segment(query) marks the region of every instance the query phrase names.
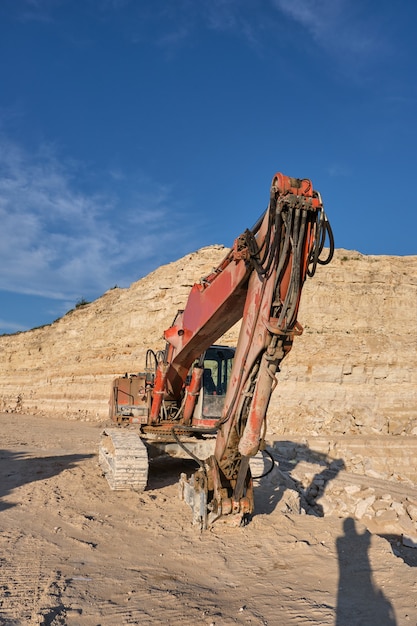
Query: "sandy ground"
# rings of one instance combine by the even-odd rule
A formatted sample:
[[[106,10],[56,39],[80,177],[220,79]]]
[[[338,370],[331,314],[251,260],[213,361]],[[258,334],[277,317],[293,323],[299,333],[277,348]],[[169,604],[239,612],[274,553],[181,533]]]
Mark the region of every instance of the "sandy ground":
[[[394,555],[389,541],[371,534],[355,520],[282,513],[283,488],[271,489],[270,483],[256,482],[256,514],[246,527],[233,529],[220,525],[201,534],[191,523],[190,509],[177,498],[177,478],[188,466],[181,461],[153,462],[149,487],[144,493],[111,492],[98,467],[97,454],[100,425],[1,413],[0,488],[0,624],[30,625],[34,624],[84,626],[136,624],[195,625],[298,625],[311,624],[346,626],[417,624],[417,586],[414,553],[406,560]]]

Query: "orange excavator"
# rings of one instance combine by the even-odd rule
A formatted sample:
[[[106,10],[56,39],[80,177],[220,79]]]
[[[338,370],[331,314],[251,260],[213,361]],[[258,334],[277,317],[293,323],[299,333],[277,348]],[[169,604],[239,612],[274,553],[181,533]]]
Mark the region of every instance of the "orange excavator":
[[[291,178],[277,172],[272,180],[268,207],[253,227],[239,236],[219,266],[193,286],[184,309],[178,312],[171,327],[164,332],[166,348],[158,353],[148,349],[145,372],[113,380],[110,404],[110,418],[120,426],[104,429],[99,452],[100,464],[112,489],[145,489],[148,475],[148,458],[161,453],[195,459],[199,469],[189,478],[183,473],[180,479],[180,495],[192,508],[194,522],[204,529],[220,518],[239,524],[248,519],[254,509],[253,485],[249,461],[263,447],[266,433],[266,415],[271,395],[276,385],[281,362],[291,349],[295,336],[303,333],[297,317],[303,285],[307,276],[313,276],[318,264],[325,265],[332,260],[334,245],[332,232],[321,198],[309,179]],[[238,320],[242,320],[236,348],[215,344]]]

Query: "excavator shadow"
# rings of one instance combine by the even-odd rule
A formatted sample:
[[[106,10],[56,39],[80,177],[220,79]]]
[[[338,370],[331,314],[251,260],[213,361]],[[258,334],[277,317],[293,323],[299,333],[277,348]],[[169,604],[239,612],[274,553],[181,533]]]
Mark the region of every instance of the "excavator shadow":
[[[59,474],[64,470],[73,468],[81,461],[96,456],[93,454],[74,454],[47,456],[31,456],[30,452],[16,452],[4,449],[0,451],[0,474],[2,477],[0,484],[0,512],[12,507],[17,503],[4,501],[4,498],[9,496],[13,492],[24,485],[37,481],[45,480]]]
[[[390,534],[379,534],[379,536],[389,542],[393,553],[395,556],[403,560],[408,566],[413,567],[417,567],[417,550],[413,548],[403,545],[403,540],[402,536],[398,535]]]
[[[150,460],[147,491],[160,489],[174,484],[178,484],[179,477],[181,473],[185,473],[189,476],[196,472],[199,466],[194,460],[190,459],[176,458],[167,455],[163,455]]]
[[[318,499],[324,494],[327,484],[336,477],[345,466],[343,459],[332,459],[327,455],[310,449],[304,444],[288,441],[276,441],[256,457],[251,463],[252,473],[254,478],[255,514],[270,514],[277,506],[282,512],[299,513],[303,510],[306,514],[323,517],[324,513]],[[311,472],[307,472],[311,477],[307,482],[299,479],[295,470],[301,464],[308,466]]]

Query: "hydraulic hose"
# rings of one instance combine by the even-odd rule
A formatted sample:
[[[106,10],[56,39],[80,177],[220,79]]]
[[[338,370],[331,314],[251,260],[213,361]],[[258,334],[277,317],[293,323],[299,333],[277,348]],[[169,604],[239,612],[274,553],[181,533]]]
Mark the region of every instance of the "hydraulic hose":
[[[196,461],[201,468],[205,471],[204,462],[200,459],[192,452],[187,447],[179,438],[175,431],[177,427],[173,426],[171,430],[173,436],[176,442],[186,453],[189,457]],[[201,428],[189,427],[182,425],[179,428],[179,429],[191,432],[194,434],[196,433],[205,434],[216,434],[218,429],[219,428]]]
[[[309,266],[306,274],[310,277],[314,276],[318,264],[323,265],[327,265],[332,260],[334,253],[334,238],[332,229],[326,215],[323,210],[318,218],[316,225],[316,234],[315,241],[309,260]],[[328,236],[329,242],[329,253],[325,259],[321,259],[320,255],[323,250],[326,240],[326,236]]]

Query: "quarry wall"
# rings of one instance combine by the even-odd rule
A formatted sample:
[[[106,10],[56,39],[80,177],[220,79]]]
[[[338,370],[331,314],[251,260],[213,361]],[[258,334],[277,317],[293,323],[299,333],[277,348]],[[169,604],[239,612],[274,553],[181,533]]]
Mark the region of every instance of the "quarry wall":
[[[365,256],[353,251],[337,250],[332,264],[317,268],[316,275],[305,283],[298,321],[304,326],[304,335],[296,338],[291,353],[283,362],[278,385],[273,395],[268,415],[270,433],[307,435],[338,434],[417,434],[417,257]],[[161,332],[170,326],[178,309],[184,307],[191,286],[220,262],[228,250],[220,246],[209,246],[160,268],[125,289],[113,288],[94,302],[76,309],[50,325],[22,333],[0,337],[0,412],[21,412],[101,421],[107,417],[109,391],[112,378],[123,373],[143,370],[146,348],[161,349],[164,345]],[[238,324],[222,338],[222,343],[236,343],[238,332]]]

